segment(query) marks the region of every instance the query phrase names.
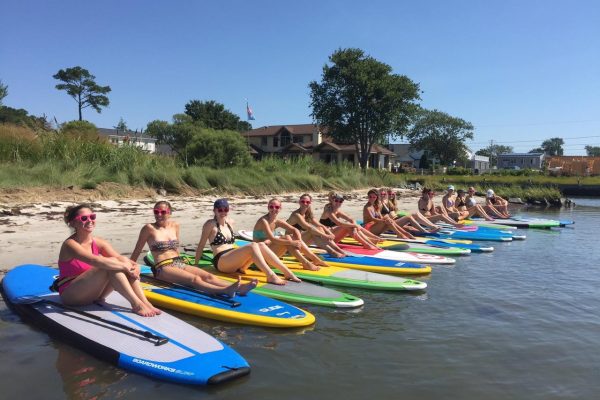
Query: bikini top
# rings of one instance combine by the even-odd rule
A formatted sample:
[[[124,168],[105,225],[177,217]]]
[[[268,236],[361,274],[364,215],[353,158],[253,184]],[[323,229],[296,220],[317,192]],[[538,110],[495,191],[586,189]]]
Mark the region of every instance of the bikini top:
[[[320,219],[319,223],[320,222],[323,225],[329,227],[334,227],[337,225],[329,218],[325,218],[327,219]]]
[[[160,241],[156,241],[149,245],[151,251],[158,251],[177,250],[179,246],[179,241],[175,239],[175,240]]]
[[[60,278],[64,278],[73,276],[77,276],[90,269],[92,266],[76,258],[71,259],[66,261],[58,261],[59,271]],[[92,255],[99,255],[99,249],[95,241],[93,239],[91,245]]]
[[[382,204],[380,211],[381,215],[383,216],[391,213],[390,212],[390,211],[386,205]]]
[[[218,246],[224,244],[234,244],[235,242],[235,236],[232,227],[226,221],[226,224],[229,229],[231,234],[231,238],[227,239],[221,231],[218,221],[215,219],[216,226],[218,231],[213,240],[210,244],[210,246]]]
[[[475,198],[471,197],[470,198],[466,200],[468,201],[467,202],[468,206],[472,207],[476,205],[477,204],[477,200]]]
[[[448,198],[446,202],[447,206],[448,207],[452,207],[454,205],[454,201],[449,198]]]

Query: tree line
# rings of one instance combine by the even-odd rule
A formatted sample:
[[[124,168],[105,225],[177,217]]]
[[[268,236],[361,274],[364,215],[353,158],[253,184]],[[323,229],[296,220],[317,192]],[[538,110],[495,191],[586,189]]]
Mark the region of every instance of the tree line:
[[[466,161],[468,147],[464,141],[474,138],[474,127],[470,122],[438,110],[427,110],[419,105],[421,90],[419,84],[404,75],[393,73],[392,67],[366,54],[361,49],[348,48],[335,50],[323,67],[320,81],[309,82],[311,115],[315,122],[327,129],[326,134],[339,143],[353,144],[361,168],[366,169],[373,144],[385,144],[395,138],[405,138],[414,150],[426,150],[426,159],[437,159],[442,166]],[[248,147],[239,133],[251,129],[251,125],[226,109],[224,105],[214,101],[190,100],[184,107],[184,112],[173,116],[171,121],[155,120],[147,124],[146,133],[155,138],[159,144],[168,144],[185,164],[207,164],[207,157],[212,159],[211,166],[222,167],[229,163],[237,164],[249,161]],[[90,108],[99,113],[110,104],[108,96],[112,88],[97,83],[94,75],[84,68],[78,66],[59,70],[53,78],[59,81],[55,88],[64,91],[76,101],[79,121],[81,121],[83,109]],[[2,106],[0,121],[16,122],[23,121],[45,128],[48,123],[45,117],[28,116],[26,110],[17,110]],[[550,155],[562,155],[564,142],[562,138],[550,138],[530,152],[543,152]],[[499,155],[512,152],[512,146],[492,144],[475,154],[489,156],[493,164]],[[0,107],[8,92],[8,87],[0,82]],[[589,155],[597,155],[600,151],[599,147],[585,146]],[[114,128],[127,131],[127,124],[122,118]]]

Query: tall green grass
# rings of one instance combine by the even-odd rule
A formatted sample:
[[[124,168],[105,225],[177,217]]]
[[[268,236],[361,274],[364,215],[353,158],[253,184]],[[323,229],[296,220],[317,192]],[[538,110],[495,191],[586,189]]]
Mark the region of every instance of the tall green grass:
[[[43,186],[53,187],[76,186],[92,190],[102,183],[108,182],[137,187],[163,188],[172,193],[221,193],[259,195],[299,191],[311,192],[329,190],[343,191],[382,186],[397,187],[413,182],[438,190],[444,190],[451,183],[459,187],[476,186],[478,190],[484,191],[491,186],[502,197],[541,198],[559,198],[561,193],[553,185],[559,183],[577,183],[577,178],[561,178],[542,176],[502,176],[498,175],[468,176],[435,175],[431,176],[392,174],[386,171],[368,170],[364,173],[350,163],[326,164],[307,156],[291,159],[268,157],[260,161],[251,161],[247,165],[220,169],[197,166],[186,167],[173,158],[148,154],[133,146],[117,147],[98,137],[50,132],[38,134],[27,128],[0,124],[0,188]],[[595,184],[600,184],[600,178],[586,178],[586,183],[595,179]]]

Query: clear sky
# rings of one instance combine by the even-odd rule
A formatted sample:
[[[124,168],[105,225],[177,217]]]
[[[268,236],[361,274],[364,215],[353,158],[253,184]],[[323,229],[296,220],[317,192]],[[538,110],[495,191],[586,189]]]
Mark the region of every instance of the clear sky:
[[[131,129],[143,128],[154,119],[170,120],[191,99],[216,100],[244,119],[246,97],[256,116],[253,126],[311,123],[308,82],[319,79],[330,54],[338,48],[357,47],[421,85],[423,106],[465,119],[475,125],[475,139],[468,144],[474,151],[493,142],[513,146],[516,152],[526,152],[550,137],[564,137],[566,154],[582,155],[586,144],[600,146],[600,1],[515,0],[489,1],[363,1],[250,1],[108,0],[98,1],[18,0],[0,4],[0,80],[10,88],[5,105],[56,118],[62,122],[78,118],[75,101],[54,87],[58,82],[51,77],[60,69],[81,65],[95,75],[98,84],[111,86],[110,106],[99,114],[87,108],[83,117],[100,127],[113,127],[122,116]]]

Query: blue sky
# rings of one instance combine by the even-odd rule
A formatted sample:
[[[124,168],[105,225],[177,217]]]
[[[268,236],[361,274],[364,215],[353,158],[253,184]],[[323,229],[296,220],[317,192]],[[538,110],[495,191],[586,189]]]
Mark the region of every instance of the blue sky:
[[[112,127],[123,117],[131,129],[143,128],[154,119],[170,120],[173,114],[182,112],[189,99],[216,100],[244,119],[246,97],[255,113],[254,126],[311,123],[308,83],[319,78],[329,55],[338,48],[357,47],[421,85],[423,107],[440,110],[475,124],[475,138],[469,145],[474,151],[493,142],[513,146],[516,151],[528,151],[550,137],[564,137],[566,154],[584,154],[584,145],[600,145],[600,2],[591,1],[378,1],[192,1],[21,1],[3,2],[0,15],[0,80],[10,88],[4,104],[63,121],[77,119],[76,103],[68,95],[55,89],[56,82],[52,77],[59,69],[80,65],[94,74],[99,85],[111,85],[110,106],[99,114],[86,108],[83,117],[101,127]]]

